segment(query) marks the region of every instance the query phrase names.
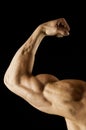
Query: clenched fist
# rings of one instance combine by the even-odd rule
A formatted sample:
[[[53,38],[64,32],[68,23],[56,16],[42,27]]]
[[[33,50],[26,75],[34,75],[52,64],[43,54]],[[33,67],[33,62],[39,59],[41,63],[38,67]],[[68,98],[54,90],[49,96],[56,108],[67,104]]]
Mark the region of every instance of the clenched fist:
[[[54,35],[58,37],[68,36],[69,34],[70,28],[68,24],[64,18],[59,18],[59,19],[48,21],[50,22],[46,22],[41,25],[45,34],[49,36],[54,36]]]

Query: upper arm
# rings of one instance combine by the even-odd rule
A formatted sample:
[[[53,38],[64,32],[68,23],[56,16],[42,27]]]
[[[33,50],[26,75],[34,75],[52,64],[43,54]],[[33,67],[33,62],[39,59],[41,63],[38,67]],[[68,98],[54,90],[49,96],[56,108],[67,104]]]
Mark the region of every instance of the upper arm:
[[[38,93],[42,92],[44,88],[47,83],[54,82],[58,81],[58,80],[55,76],[48,74],[42,74],[35,76],[31,76],[25,75],[21,76],[20,80],[20,84],[24,86],[26,86],[24,87],[30,89],[35,92]]]
[[[28,93],[27,94],[26,99],[31,105],[40,110],[47,113],[53,113],[52,104],[52,102],[51,102],[45,98],[44,94],[43,93],[45,87],[47,83],[52,82],[58,81],[58,79],[54,76],[47,74],[39,74],[41,75],[33,76],[30,77],[26,76],[26,75],[21,78],[21,85],[23,85],[26,90],[27,88]]]
[[[19,83],[6,82],[6,86],[13,92],[24,99],[30,104],[36,108],[44,112],[49,113],[53,113],[52,110],[53,110],[52,107],[52,103],[45,98],[43,94],[43,90],[44,90],[46,84],[51,81],[52,82],[57,81],[55,80],[59,80],[53,76],[49,75],[44,75],[44,74],[42,75],[32,76],[25,75],[21,76],[20,81]]]
[[[26,74],[21,76],[20,77],[17,81],[17,83],[15,79],[13,81],[10,77],[12,76],[8,76],[7,73],[4,77],[4,82],[7,87],[11,90],[14,91],[15,89],[17,93],[17,87],[22,88],[19,86],[22,86],[26,89],[30,89],[32,91],[36,93],[42,93],[46,84],[51,82],[55,82],[58,81],[58,77],[57,79],[55,76],[48,74],[42,74],[35,76]]]

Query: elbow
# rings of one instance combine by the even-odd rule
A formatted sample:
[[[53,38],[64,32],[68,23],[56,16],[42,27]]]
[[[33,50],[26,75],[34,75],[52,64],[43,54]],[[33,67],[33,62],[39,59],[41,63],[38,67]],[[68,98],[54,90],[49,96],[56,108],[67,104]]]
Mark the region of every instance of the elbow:
[[[3,81],[4,83],[7,88],[10,89],[17,84],[18,84],[18,82],[15,77],[14,79],[11,75],[9,76],[6,72],[3,79]]]
[[[3,80],[3,81],[6,87],[7,85],[8,87],[7,83],[8,85],[8,77],[6,73],[5,74]]]
[[[7,88],[11,90],[11,84],[10,86],[11,82],[9,80],[8,76],[6,75],[8,74],[5,74],[3,80],[4,84]]]

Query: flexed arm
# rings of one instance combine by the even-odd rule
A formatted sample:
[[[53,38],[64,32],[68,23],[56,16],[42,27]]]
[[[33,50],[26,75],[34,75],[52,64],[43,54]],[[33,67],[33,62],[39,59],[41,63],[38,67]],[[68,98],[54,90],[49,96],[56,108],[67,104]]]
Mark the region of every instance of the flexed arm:
[[[42,82],[41,78],[37,78],[32,75],[32,73],[34,62],[35,56],[37,49],[39,46],[42,40],[45,36],[54,36],[61,37],[69,35],[69,30],[70,30],[68,25],[65,19],[64,18],[60,18],[60,19],[53,20],[48,22],[46,22],[38,26],[32,34],[27,40],[18,50],[14,56],[5,74],[4,78],[4,82],[7,87],[12,91],[18,95],[22,97],[29,102],[34,105],[37,106],[36,100],[35,100],[39,95],[36,94],[40,93],[40,99],[39,99],[42,104],[45,103],[45,104],[48,103],[44,98],[42,93],[45,85],[45,83],[49,82],[50,80],[52,81],[56,81],[56,79],[48,76],[44,76],[46,77],[46,81]],[[34,91],[34,95],[33,97],[33,93]],[[29,94],[29,98],[28,96]]]
[[[9,80],[7,81],[15,82],[13,81],[18,82],[20,77],[23,75],[28,74],[29,77],[32,73],[32,70],[33,68],[35,55],[38,47],[42,40],[45,36],[52,36],[56,35],[57,37],[62,36],[60,37],[65,36],[69,34],[69,27],[64,18],[60,18],[60,19],[55,20],[44,23],[38,26],[37,28],[27,40],[19,49],[14,56],[5,74],[4,81]]]

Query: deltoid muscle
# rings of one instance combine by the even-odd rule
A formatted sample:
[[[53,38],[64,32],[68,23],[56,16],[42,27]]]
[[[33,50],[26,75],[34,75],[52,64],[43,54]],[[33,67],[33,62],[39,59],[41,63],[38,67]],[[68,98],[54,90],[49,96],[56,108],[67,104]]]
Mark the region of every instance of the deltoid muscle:
[[[48,74],[40,74],[36,76],[35,77],[32,73],[33,67],[34,65],[35,55],[40,44],[42,40],[45,36],[50,36],[63,37],[68,36],[70,32],[70,28],[67,22],[64,18],[60,18],[58,19],[49,21],[41,24],[36,28],[32,34],[26,41],[18,50],[15,54],[12,60],[5,73],[4,78],[4,82],[7,87],[9,90],[22,98],[34,107],[42,112],[48,113],[49,114],[53,114],[59,116],[59,115],[64,117],[66,121],[68,130],[86,130],[86,82],[81,80],[73,79],[66,79],[60,80],[56,77],[52,75]]]

